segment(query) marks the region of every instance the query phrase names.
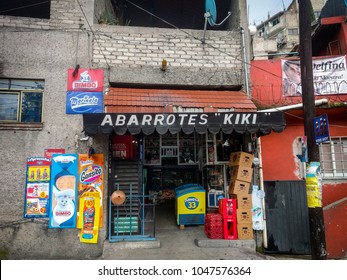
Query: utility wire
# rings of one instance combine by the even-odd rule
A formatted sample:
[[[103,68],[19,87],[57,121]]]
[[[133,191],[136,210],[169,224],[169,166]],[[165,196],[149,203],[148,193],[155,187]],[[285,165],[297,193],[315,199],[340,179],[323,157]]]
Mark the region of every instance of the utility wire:
[[[90,29],[93,34],[96,41],[100,50],[100,51],[102,54],[104,58],[108,68],[108,70],[110,70],[110,66],[107,60],[105,55],[102,50],[101,46],[98,40],[97,41],[97,37],[94,32],[89,22],[81,5],[79,1],[80,0],[76,0],[86,21]]]

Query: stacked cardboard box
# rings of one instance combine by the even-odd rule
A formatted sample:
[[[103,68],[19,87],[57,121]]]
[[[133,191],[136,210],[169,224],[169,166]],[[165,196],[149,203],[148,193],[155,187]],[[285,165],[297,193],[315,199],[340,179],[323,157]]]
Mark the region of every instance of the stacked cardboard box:
[[[231,168],[231,178],[229,186],[228,192],[231,197],[236,197],[237,203],[237,225],[238,239],[253,239],[252,218],[252,196],[250,192],[250,185],[252,180],[253,170],[252,165],[254,157],[253,155],[248,153],[242,152],[237,152],[235,153],[231,153],[230,158],[229,164]]]

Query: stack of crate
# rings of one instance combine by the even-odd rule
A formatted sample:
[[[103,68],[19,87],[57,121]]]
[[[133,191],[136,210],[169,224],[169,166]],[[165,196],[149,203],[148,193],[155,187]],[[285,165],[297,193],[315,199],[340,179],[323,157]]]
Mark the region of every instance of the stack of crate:
[[[221,214],[219,213],[207,213],[205,218],[204,231],[207,237],[213,239],[223,239],[223,219]]]
[[[249,239],[253,238],[252,221],[252,195],[250,191],[250,185],[252,180],[253,170],[252,166],[254,157],[252,154],[244,152],[234,152],[236,153],[231,153],[230,158],[231,178],[228,191],[229,195],[236,198],[237,206],[237,225],[238,239]]]
[[[226,239],[233,239],[233,240],[238,238],[237,229],[237,222],[236,199],[223,198],[219,200],[219,212],[221,215],[223,219],[223,238]]]

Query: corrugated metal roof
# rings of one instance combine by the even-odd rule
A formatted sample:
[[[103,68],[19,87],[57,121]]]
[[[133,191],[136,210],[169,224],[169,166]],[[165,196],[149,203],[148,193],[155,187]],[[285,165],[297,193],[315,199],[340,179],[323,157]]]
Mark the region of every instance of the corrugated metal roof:
[[[256,111],[256,107],[252,101],[247,96],[243,91],[221,91],[199,90],[148,89],[128,88],[110,88],[108,94],[104,96],[104,104],[107,108],[107,112],[111,113],[120,112],[171,112],[173,107],[192,108],[200,108],[210,112],[216,111],[219,109],[233,109],[238,112],[251,112]]]

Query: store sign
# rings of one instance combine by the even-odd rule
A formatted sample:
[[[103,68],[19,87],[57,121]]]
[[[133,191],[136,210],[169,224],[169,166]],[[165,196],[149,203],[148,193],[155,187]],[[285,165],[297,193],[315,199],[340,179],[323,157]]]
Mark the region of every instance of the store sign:
[[[67,91],[66,100],[66,114],[72,114],[95,113],[102,113],[103,111],[103,93],[101,92],[87,92],[71,91]]]
[[[152,134],[155,130],[160,134],[164,134],[168,132],[175,134],[182,130],[184,133],[189,134],[195,131],[199,133],[205,133],[208,131],[212,133],[217,133],[221,130],[226,133],[229,134],[235,131],[238,133],[248,132],[253,133],[260,132],[264,134],[268,134],[273,130],[280,133],[285,127],[285,120],[283,112],[274,112],[270,113],[260,112],[248,113],[224,112],[218,113],[168,113],[146,114],[83,114],[84,129],[87,134],[92,135],[101,132],[105,134],[110,134],[114,132],[119,135],[123,135],[128,131],[133,135],[142,132],[147,135]]]
[[[103,92],[104,78],[104,73],[102,69],[85,69],[81,68],[76,71],[74,70],[76,69],[68,69],[68,79],[67,90],[70,91],[86,91]]]

